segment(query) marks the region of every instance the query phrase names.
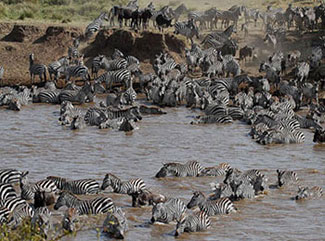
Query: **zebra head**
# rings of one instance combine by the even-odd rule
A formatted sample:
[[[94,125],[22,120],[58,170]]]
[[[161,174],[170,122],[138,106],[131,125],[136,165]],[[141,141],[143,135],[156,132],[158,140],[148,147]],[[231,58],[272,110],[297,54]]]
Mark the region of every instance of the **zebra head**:
[[[73,208],[68,208],[65,213],[62,221],[62,225],[63,229],[68,231],[69,232],[75,232],[77,228],[76,224],[79,222],[79,215],[77,209]]]
[[[226,171],[226,175],[225,178],[223,182],[225,184],[229,184],[231,181],[232,183],[232,181],[234,177],[233,174],[234,176],[234,170],[231,168],[230,168]]]
[[[157,178],[166,177],[168,173],[167,169],[168,163],[167,164],[163,164],[163,166],[156,175],[155,177]]]
[[[36,213],[33,217],[31,223],[32,221],[33,229],[38,233],[46,239],[47,239],[49,230],[51,229],[51,212],[45,207],[38,209],[39,213]]]
[[[175,234],[176,237],[185,232],[185,230],[187,227],[188,225],[187,218],[188,217],[184,214],[183,213],[179,220],[177,220],[177,222]]]
[[[116,179],[114,178],[115,176],[113,174],[109,173],[107,173],[104,178],[103,181],[101,188],[101,190],[105,190],[108,187],[113,185],[113,179]]]
[[[298,192],[296,196],[295,195],[295,200],[299,200],[304,199],[309,197],[309,188],[307,187],[301,187],[299,186],[298,188]]]
[[[193,194],[193,195],[190,201],[187,205],[187,208],[190,209],[194,207],[199,205],[204,202],[206,198],[205,197],[203,193],[199,191],[195,191]]]
[[[75,198],[71,193],[64,191],[59,195],[59,197],[56,202],[54,206],[54,210],[58,210],[60,207],[64,206],[68,206],[70,204],[69,201],[70,199]]]
[[[116,207],[112,212],[108,212],[107,216],[103,224],[103,231],[106,235],[107,233],[110,238],[120,239],[124,239],[124,234],[128,227],[127,220],[125,216],[125,213],[121,210],[123,209]]]
[[[167,214],[166,211],[165,204],[163,203],[159,203],[157,204],[153,204],[152,213],[151,223],[153,223],[157,221],[166,219]]]

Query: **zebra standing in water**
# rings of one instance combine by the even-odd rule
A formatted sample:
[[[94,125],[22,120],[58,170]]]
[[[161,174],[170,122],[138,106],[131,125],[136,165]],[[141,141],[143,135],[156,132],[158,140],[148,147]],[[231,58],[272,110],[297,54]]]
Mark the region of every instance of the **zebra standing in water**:
[[[123,96],[125,100],[127,105],[132,105],[136,99],[137,95],[136,91],[133,88],[133,83],[132,79],[130,79],[127,85],[128,86],[126,90],[123,94]]]
[[[296,172],[292,171],[281,170],[277,169],[278,181],[278,187],[283,187],[281,186],[287,185],[294,182],[295,183],[297,183],[299,180]]]
[[[128,181],[123,182],[121,179],[114,175],[110,173],[107,173],[104,178],[102,184],[101,189],[104,190],[108,187],[112,188],[114,193],[127,194],[132,196],[132,206],[134,207],[138,205],[138,195],[139,195],[141,191],[146,190],[146,186],[143,180],[138,178],[136,179],[132,179]]]
[[[155,205],[153,205],[152,212],[152,216],[151,221],[152,223],[156,222],[160,222],[168,224],[168,223],[172,221],[178,220],[182,217],[181,216],[185,214],[186,210],[186,206],[182,200],[175,198],[170,198],[169,200],[164,203],[159,203]]]
[[[41,64],[34,63],[35,59],[34,55],[33,53],[29,55],[29,70],[31,78],[32,85],[33,84],[35,76],[35,75],[39,75],[41,82],[43,81],[43,77],[41,76],[44,76],[44,80],[46,83],[46,75],[47,67],[45,65]]]
[[[174,34],[179,34],[183,35],[188,39],[190,39],[192,45],[193,43],[193,37],[196,36],[199,40],[199,34],[197,26],[195,24],[193,19],[190,19],[186,22],[178,22],[174,25],[175,29]]]
[[[21,179],[20,183],[21,193],[21,197],[26,200],[29,200],[34,199],[35,192],[38,191],[45,191],[51,193],[56,193],[57,189],[57,187],[53,181],[47,179],[39,181],[34,184],[29,184],[27,177],[25,177]]]
[[[85,34],[87,38],[90,38],[94,33],[99,31],[99,30],[102,26],[104,20],[108,21],[109,20],[109,16],[108,16],[107,12],[102,12],[94,21],[89,24],[86,28]]]
[[[60,207],[65,206],[69,207],[74,208],[78,211],[79,215],[90,214],[95,214],[106,213],[113,210],[114,208],[114,204],[111,198],[105,197],[98,197],[94,199],[90,200],[81,200],[72,194],[68,192],[64,191],[60,195],[55,205],[54,206],[54,210],[58,210]]]
[[[187,205],[187,208],[192,208],[196,206],[199,206],[200,210],[206,212],[206,214],[210,216],[222,214],[228,214],[234,212],[236,212],[236,209],[233,204],[230,200],[229,198],[222,198],[215,200],[211,200],[207,199],[203,193],[199,191],[193,192],[193,196],[190,201]]]
[[[92,179],[85,179],[69,181],[64,178],[52,176],[50,176],[46,179],[52,180],[60,190],[68,191],[74,194],[97,194],[99,191],[99,183]]]
[[[163,166],[157,174],[156,173],[156,178],[165,177],[168,175],[179,177],[183,177],[190,176],[196,177],[200,175],[203,170],[203,168],[198,161],[189,161],[184,164],[178,163],[169,163],[163,164]]]
[[[187,216],[181,217],[183,218],[179,221],[178,222],[176,228],[175,236],[178,236],[184,232],[195,232],[205,230],[209,228],[210,226],[210,221],[209,216],[203,211],[201,211]]]
[[[22,178],[28,175],[29,172],[27,171],[24,172],[16,170],[17,169],[3,169],[1,170],[0,171],[0,183],[11,183],[9,184],[19,183]]]

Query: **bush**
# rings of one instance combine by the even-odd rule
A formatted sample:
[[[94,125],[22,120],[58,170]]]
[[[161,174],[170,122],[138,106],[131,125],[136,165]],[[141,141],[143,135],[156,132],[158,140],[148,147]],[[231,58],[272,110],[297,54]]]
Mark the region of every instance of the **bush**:
[[[20,20],[24,20],[26,18],[34,18],[34,13],[30,10],[23,10],[23,11],[18,18]]]
[[[6,17],[7,15],[7,7],[5,5],[0,2],[0,17]]]

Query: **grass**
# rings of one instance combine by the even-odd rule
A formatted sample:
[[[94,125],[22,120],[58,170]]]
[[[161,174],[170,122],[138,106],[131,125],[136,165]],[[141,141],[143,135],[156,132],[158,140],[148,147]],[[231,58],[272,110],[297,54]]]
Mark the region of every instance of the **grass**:
[[[109,11],[112,6],[117,5],[126,5],[129,0],[46,0],[0,0],[0,21],[14,21],[18,20],[29,21],[36,20],[56,22],[88,22],[94,19],[102,11]],[[196,0],[183,0],[188,9],[194,11],[200,11],[205,10],[211,7],[217,7],[217,9],[227,9],[233,5],[242,5],[244,4],[249,7],[253,7],[263,9],[265,10],[267,5],[271,5],[274,7],[281,7],[285,9],[288,4],[292,0],[252,0],[248,1],[240,0],[227,1],[221,0],[206,0],[201,4]],[[168,4],[175,9],[181,2],[173,0],[166,2],[165,0],[139,0],[140,7],[145,7],[152,1],[157,9]],[[314,1],[308,0],[303,0],[303,2],[298,2],[293,4],[298,6],[307,1],[309,3]],[[316,1],[314,5],[318,4]]]

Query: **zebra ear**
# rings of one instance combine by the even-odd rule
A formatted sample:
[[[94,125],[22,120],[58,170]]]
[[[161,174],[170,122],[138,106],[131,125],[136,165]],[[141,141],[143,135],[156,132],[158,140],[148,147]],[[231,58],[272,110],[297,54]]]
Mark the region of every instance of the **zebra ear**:
[[[29,173],[29,171],[25,171],[24,173],[23,171],[21,176],[24,177],[28,175]]]

